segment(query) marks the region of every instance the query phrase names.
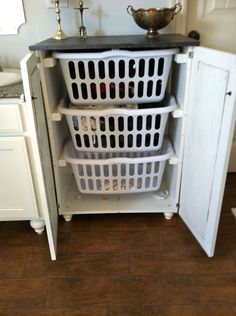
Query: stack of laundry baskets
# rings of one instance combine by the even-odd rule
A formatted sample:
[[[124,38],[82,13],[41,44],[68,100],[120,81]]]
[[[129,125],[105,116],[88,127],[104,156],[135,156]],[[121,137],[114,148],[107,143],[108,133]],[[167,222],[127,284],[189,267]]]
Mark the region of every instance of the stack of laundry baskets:
[[[81,193],[97,194],[138,193],[158,190],[160,188],[166,163],[174,154],[172,146],[165,133],[169,113],[176,109],[176,103],[174,97],[166,93],[166,88],[173,56],[178,52],[177,48],[166,50],[152,50],[136,51],[114,50],[94,53],[54,53],[54,57],[59,59],[70,99],[70,103],[66,106],[61,106],[59,111],[66,116],[72,140],[66,145],[65,160],[71,164],[78,188]]]

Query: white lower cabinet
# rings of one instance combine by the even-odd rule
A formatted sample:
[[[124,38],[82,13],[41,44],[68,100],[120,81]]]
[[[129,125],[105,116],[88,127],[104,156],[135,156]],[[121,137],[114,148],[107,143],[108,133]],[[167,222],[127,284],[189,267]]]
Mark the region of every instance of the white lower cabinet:
[[[24,106],[23,102],[15,103],[10,100],[0,100],[0,113],[1,115],[0,122],[0,184],[1,188],[0,193],[0,221],[29,220],[32,228],[34,228],[37,233],[42,233],[45,225],[43,218],[40,217],[36,195],[32,171],[34,168],[29,154],[30,148],[26,143],[26,137],[30,143],[30,135],[28,134],[27,123],[27,118],[24,114]],[[31,158],[33,158],[33,154],[31,151]]]
[[[37,208],[30,168],[28,156],[24,137],[18,136],[20,137],[4,137],[0,138],[0,164],[1,184],[2,182],[0,193],[0,219],[25,219],[37,217]]]
[[[34,52],[28,54],[21,63],[27,106],[33,109],[37,140],[40,147],[40,159],[44,173],[44,181],[41,188],[45,193],[44,216],[52,259],[56,259],[57,229],[58,214],[64,216],[65,220],[70,221],[73,215],[115,213],[164,213],[166,219],[170,219],[174,214],[178,214],[184,221],[209,257],[213,256],[214,252],[232,138],[236,112],[236,56],[234,55],[205,48],[186,45],[175,54],[171,72],[169,91],[175,98],[177,106],[169,116],[165,133],[174,151],[172,157],[167,159],[161,186],[157,191],[121,194],[105,194],[112,182],[116,184],[116,169],[108,164],[106,173],[102,165],[107,165],[100,154],[96,164],[88,166],[87,156],[78,167],[85,171],[78,170],[75,180],[70,163],[66,162],[64,149],[66,141],[71,137],[65,116],[61,110],[65,103],[67,95],[60,66],[55,54],[51,55],[54,43],[49,40],[48,44],[36,45],[37,57]],[[85,83],[94,90],[93,76],[75,88],[73,83],[81,68],[84,75],[88,73],[85,63],[78,63],[71,66],[72,88],[75,98],[78,99],[81,93],[86,98]],[[100,180],[90,182],[91,175],[104,177],[111,172],[115,179],[106,178],[102,194],[88,194],[79,192],[77,185],[87,169],[88,183],[80,184],[91,191],[96,187],[99,192]],[[130,60],[130,81],[131,90],[135,88],[134,75],[142,72],[143,62],[141,56],[141,61]],[[119,188],[122,192],[122,186],[133,188],[133,179],[128,181],[124,178]],[[129,157],[129,175],[133,174],[134,157]],[[112,99],[116,81],[107,84]],[[102,133],[90,137],[97,147],[97,140],[103,139]],[[137,189],[149,180],[142,181],[138,168],[136,177],[141,179],[137,184]],[[66,40],[60,45],[55,47],[56,51],[65,51],[63,45],[68,45]],[[113,68],[109,75],[112,79],[117,68],[112,61],[109,61]],[[77,146],[81,146],[81,138],[86,146],[87,140],[82,132]],[[88,125],[98,121],[95,114],[87,121]],[[123,157],[120,156],[112,161],[122,166]],[[71,123],[77,131],[77,119],[73,116]],[[84,55],[88,60],[89,68],[93,67],[87,53],[87,48]],[[103,92],[106,85],[105,78],[100,87]],[[104,114],[104,122],[109,125],[109,117]],[[144,167],[141,159],[137,163],[148,172],[148,168]],[[124,135],[130,132],[129,127],[125,125]],[[78,110],[77,117],[87,116]],[[103,72],[103,65],[94,70]],[[101,43],[105,41],[107,51],[107,39],[102,38]],[[151,57],[149,65],[156,64]],[[125,47],[129,51],[129,45],[126,40]],[[106,136],[112,134],[111,127]],[[77,164],[76,159],[71,159],[72,163]],[[147,46],[154,44],[145,41]],[[119,176],[122,177],[122,167]],[[121,113],[122,117],[128,113]],[[72,51],[76,53],[75,46]],[[152,87],[152,83],[146,86]],[[92,94],[87,98],[95,96]],[[119,87],[123,87],[122,82]]]

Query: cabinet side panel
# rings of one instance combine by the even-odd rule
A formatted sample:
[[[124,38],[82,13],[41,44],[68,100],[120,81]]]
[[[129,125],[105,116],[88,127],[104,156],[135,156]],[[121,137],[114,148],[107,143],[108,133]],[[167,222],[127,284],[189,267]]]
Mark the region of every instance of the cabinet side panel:
[[[57,112],[57,108],[61,99],[66,99],[67,95],[64,84],[64,82],[60,67],[60,65],[58,64],[51,68],[45,68],[42,61],[40,65],[40,73],[42,81],[42,86],[44,98],[46,117],[48,129],[53,166],[58,205],[59,209],[64,207],[65,203],[65,199],[67,194],[68,188],[71,182],[71,175],[72,177],[71,167],[68,165],[64,167],[59,167],[58,162],[61,156],[66,140],[69,136],[67,123],[65,118],[63,117],[61,121],[52,121],[52,113]]]
[[[182,114],[180,117],[176,118],[170,117],[168,121],[168,134],[170,138],[173,145],[178,162],[178,166],[173,166],[169,169],[173,171],[168,173],[170,195],[174,198],[174,202],[175,204],[179,203],[180,188],[181,184],[182,168],[183,159],[184,141],[186,125],[186,113],[188,106],[188,101],[189,85],[191,73],[192,60],[189,58],[186,63],[181,64],[173,63],[171,81],[171,92],[174,96],[176,100],[179,109]],[[186,52],[193,51],[191,47],[187,49],[186,48]]]
[[[170,165],[169,162],[166,168],[166,172],[168,188],[170,193],[171,198],[173,202],[173,205],[177,205],[179,201],[180,179],[181,170],[182,166],[181,150],[182,142],[182,137],[183,119],[181,118],[175,119],[177,118],[171,118],[170,116],[168,124],[168,135],[171,141],[174,148],[176,157],[178,161],[176,165]]]

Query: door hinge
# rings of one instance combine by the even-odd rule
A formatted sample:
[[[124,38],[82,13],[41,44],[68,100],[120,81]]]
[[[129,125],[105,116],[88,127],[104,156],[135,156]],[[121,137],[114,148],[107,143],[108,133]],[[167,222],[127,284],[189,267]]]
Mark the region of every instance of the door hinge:
[[[176,206],[179,210],[180,206],[180,203],[176,203]]]
[[[195,52],[191,51],[190,50],[189,55],[188,57],[192,59],[193,57],[194,59],[194,53]]]
[[[37,100],[38,98],[34,96],[31,97],[32,102],[33,100]]]

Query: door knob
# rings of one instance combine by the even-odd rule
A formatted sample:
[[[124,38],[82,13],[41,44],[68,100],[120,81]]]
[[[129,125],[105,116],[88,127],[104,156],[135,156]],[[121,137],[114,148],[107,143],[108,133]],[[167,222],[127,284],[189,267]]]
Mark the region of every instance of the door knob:
[[[193,30],[188,33],[188,37],[192,38],[196,40],[200,40],[200,33],[198,31],[194,30]]]

